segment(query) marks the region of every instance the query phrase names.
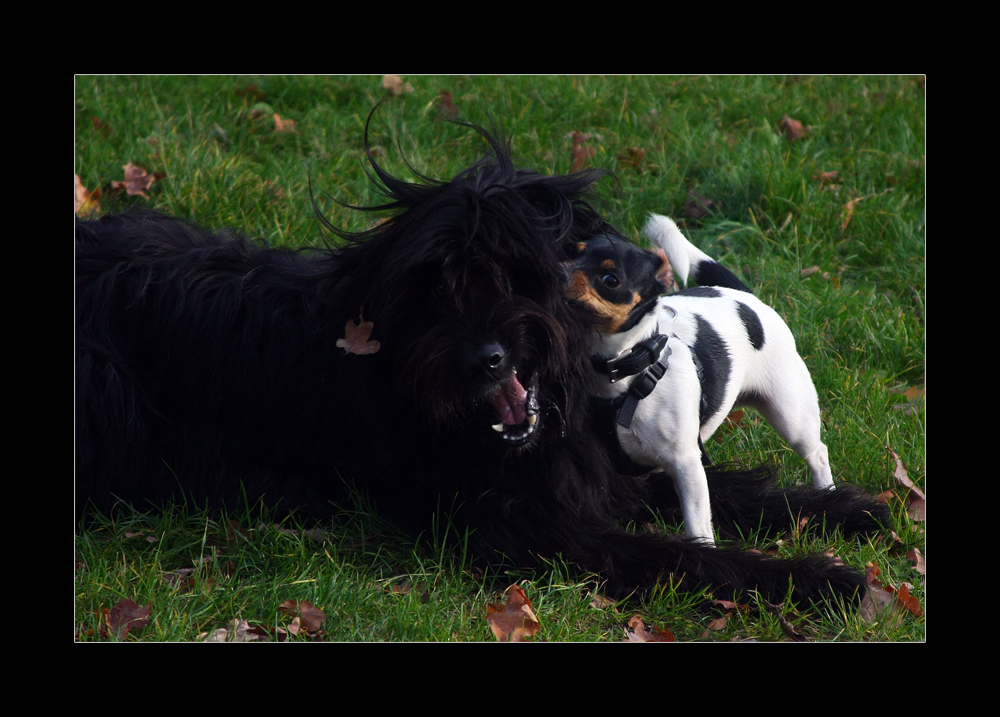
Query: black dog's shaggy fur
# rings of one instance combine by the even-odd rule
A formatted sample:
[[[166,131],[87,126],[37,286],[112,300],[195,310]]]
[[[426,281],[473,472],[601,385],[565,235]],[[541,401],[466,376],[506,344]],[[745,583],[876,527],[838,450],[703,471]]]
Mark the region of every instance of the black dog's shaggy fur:
[[[120,498],[138,507],[186,498],[196,506],[235,507],[259,499],[319,515],[344,496],[345,483],[362,489],[377,510],[413,532],[427,531],[437,510],[447,510],[458,532],[471,531],[470,547],[481,559],[524,563],[558,555],[585,571],[600,573],[610,594],[623,595],[668,579],[729,595],[754,589],[778,601],[793,583],[795,598],[855,597],[864,582],[858,572],[819,555],[777,560],[731,548],[707,548],[665,535],[627,530],[627,521],[648,521],[650,507],[668,511],[677,504],[668,481],[617,475],[593,428],[585,387],[594,322],[576,302],[566,300],[564,263],[578,240],[613,231],[584,200],[598,173],[550,176],[513,168],[502,144],[480,129],[493,146],[489,156],[447,183],[409,184],[389,176],[368,156],[396,216],[334,251],[309,253],[274,249],[240,238],[212,234],[181,220],[153,214],[121,215],[77,224],[77,506],[109,511]],[[718,523],[732,529],[785,524],[802,510],[853,530],[877,530],[877,508],[867,497],[844,489],[831,493],[776,490],[757,473],[708,470]],[[345,326],[372,322],[372,353],[345,342]]]

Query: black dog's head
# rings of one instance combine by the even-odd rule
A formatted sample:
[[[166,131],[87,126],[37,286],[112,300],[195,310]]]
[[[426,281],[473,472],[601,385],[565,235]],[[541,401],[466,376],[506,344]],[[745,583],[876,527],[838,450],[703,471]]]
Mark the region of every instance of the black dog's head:
[[[583,343],[592,338],[593,319],[565,297],[566,262],[584,238],[612,231],[587,202],[588,189],[603,173],[591,172],[552,176],[514,168],[503,144],[481,128],[476,128],[492,146],[489,155],[448,182],[409,183],[390,176],[369,153],[370,163],[389,201],[376,209],[396,209],[394,217],[365,233],[344,236],[354,244],[337,253],[338,303],[348,310],[361,311],[374,325],[372,337],[380,342],[380,351],[370,359],[381,363],[385,381],[395,382],[395,395],[406,397],[406,404],[398,406],[438,441],[449,436],[470,444],[517,449],[537,441],[543,423],[566,413],[566,384],[588,352]]]
[[[663,252],[644,250],[618,237],[602,234],[579,243],[574,247],[575,255],[568,264],[573,274],[566,295],[585,306],[599,318],[601,331],[610,334],[627,331],[652,309],[658,298],[667,291],[666,271],[670,267]]]

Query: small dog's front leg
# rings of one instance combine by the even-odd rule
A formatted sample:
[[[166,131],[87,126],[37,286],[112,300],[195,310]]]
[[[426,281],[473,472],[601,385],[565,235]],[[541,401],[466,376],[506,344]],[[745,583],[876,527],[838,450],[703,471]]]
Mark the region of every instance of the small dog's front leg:
[[[710,545],[715,545],[712,523],[710,500],[707,479],[699,454],[695,452],[682,462],[673,460],[665,467],[668,473],[673,476],[675,488],[681,500],[685,526],[685,533],[688,538]]]
[[[696,409],[685,410],[698,403],[689,401],[671,402],[663,398],[667,396],[676,396],[680,391],[674,392],[663,390],[641,402],[631,429],[619,429],[619,440],[622,447],[633,459],[645,464],[654,464],[664,470],[673,479],[676,492],[681,501],[686,537],[715,546],[707,478],[699,447]]]
[[[825,444],[820,443],[812,452],[802,455],[810,468],[814,487],[822,489],[835,487],[831,469],[829,463],[828,450]]]

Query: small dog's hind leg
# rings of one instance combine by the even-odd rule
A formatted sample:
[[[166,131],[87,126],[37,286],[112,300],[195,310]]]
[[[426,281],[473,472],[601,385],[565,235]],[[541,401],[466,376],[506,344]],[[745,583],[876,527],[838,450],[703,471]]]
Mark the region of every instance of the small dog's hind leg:
[[[774,391],[763,400],[753,403],[772,427],[809,465],[814,488],[831,488],[834,484],[827,448],[821,439],[821,419],[815,389],[806,371],[797,386],[794,380],[782,384],[782,388]]]

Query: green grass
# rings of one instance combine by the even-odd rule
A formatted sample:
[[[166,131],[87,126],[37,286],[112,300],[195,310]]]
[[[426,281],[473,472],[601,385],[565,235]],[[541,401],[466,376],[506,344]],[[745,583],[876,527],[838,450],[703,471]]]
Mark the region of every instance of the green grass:
[[[603,213],[634,239],[650,210],[686,220],[685,230],[697,244],[740,274],[786,318],[817,384],[834,475],[874,493],[894,490],[894,540],[887,534],[860,540],[789,534],[760,544],[783,554],[830,550],[859,569],[872,562],[890,584],[910,583],[922,603],[925,583],[903,556],[913,546],[924,552],[923,526],[905,515],[905,492],[895,484],[890,447],[904,460],[911,480],[924,483],[924,409],[902,411],[900,389],[924,386],[924,90],[918,77],[406,77],[414,91],[383,104],[372,122],[372,143],[385,167],[400,177],[409,165],[430,176],[448,178],[478,156],[483,144],[467,129],[438,121],[440,91],[450,92],[460,117],[479,123],[500,122],[511,140],[517,163],[546,173],[570,171],[573,130],[589,134],[587,164],[616,171],[599,189]],[[543,625],[535,640],[622,640],[632,614],[673,632],[679,640],[787,640],[775,613],[754,608],[730,616],[724,628],[708,630],[723,612],[667,585],[642,600],[592,608],[596,581],[555,560],[550,571],[475,573],[459,552],[417,544],[359,506],[347,506],[317,540],[247,515],[220,516],[182,507],[161,513],[120,515],[76,533],[76,637],[98,639],[96,614],[126,598],[150,607],[150,624],[125,640],[190,640],[240,618],[265,626],[286,626],[291,618],[276,609],[287,599],[307,600],[324,610],[323,640],[493,640],[484,612],[511,582],[521,581]],[[338,226],[361,230],[373,217],[337,205],[377,203],[363,170],[363,127],[369,112],[385,95],[380,77],[78,77],[76,89],[76,172],[88,189],[102,188],[101,213],[146,205],[217,228],[235,227],[283,246],[319,246],[325,241],[311,208],[310,181],[322,210]],[[870,621],[833,607],[784,613],[799,632],[814,640],[923,640],[925,619],[907,615]],[[750,412],[710,448],[715,460],[776,461],[787,483],[807,482],[807,466]],[[108,190],[129,162],[165,175],[147,190],[148,200]],[[715,203],[717,211],[696,221],[684,214],[690,191]],[[804,137],[790,142],[777,125],[784,113],[810,127]],[[298,123],[295,133],[275,132],[274,113]],[[838,172],[834,185],[821,186],[820,172]],[[627,160],[633,147],[645,153],[638,167]],[[197,568],[186,581],[169,576],[184,568]],[[845,230],[842,226],[848,201],[857,200]],[[229,519],[239,521],[241,537],[233,537]]]

